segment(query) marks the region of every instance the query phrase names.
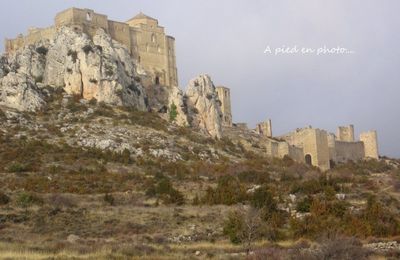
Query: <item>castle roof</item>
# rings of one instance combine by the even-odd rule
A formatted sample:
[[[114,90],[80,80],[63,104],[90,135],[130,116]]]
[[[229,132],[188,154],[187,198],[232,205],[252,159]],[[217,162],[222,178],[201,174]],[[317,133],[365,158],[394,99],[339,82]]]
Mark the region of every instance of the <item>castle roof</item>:
[[[129,19],[130,22],[130,20],[145,19],[153,20],[157,21],[158,20],[153,18],[149,16],[148,16],[141,12],[140,13],[133,17],[134,18]]]

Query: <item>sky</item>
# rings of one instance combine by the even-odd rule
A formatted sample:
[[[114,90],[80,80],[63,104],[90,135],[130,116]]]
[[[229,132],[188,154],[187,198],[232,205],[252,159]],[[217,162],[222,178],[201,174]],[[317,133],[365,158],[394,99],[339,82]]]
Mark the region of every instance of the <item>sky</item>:
[[[141,12],[158,19],[160,24],[166,28],[166,32],[176,38],[176,49],[179,84],[184,89],[191,78],[204,73],[210,75],[215,85],[223,85],[231,89],[232,106],[234,122],[247,122],[251,128],[258,122],[271,118],[275,136],[309,125],[336,133],[336,126],[354,124],[357,138],[361,131],[377,130],[381,155],[400,158],[400,15],[400,1],[396,0],[229,0],[115,0],[111,1],[77,0],[14,0],[2,5],[0,12],[0,38],[12,38],[32,27],[46,27],[52,25],[56,13],[71,7],[89,8],[98,13],[107,14],[110,20],[125,21]],[[4,45],[1,41],[0,52],[4,51]]]

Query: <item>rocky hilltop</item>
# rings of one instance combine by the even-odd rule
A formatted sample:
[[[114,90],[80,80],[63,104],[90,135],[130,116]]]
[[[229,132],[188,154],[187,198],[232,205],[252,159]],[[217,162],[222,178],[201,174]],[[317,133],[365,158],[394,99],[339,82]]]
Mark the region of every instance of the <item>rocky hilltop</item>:
[[[109,105],[133,108],[140,111],[156,111],[168,119],[167,113],[173,113],[169,120],[180,126],[192,126],[213,137],[221,138],[221,111],[214,85],[209,76],[201,75],[190,82],[186,94],[177,87],[166,87],[158,85],[144,87],[141,82],[141,75],[137,73],[138,66],[131,57],[127,48],[113,39],[100,28],[92,38],[83,33],[77,33],[69,27],[64,27],[59,30],[51,40],[42,41],[25,47],[13,53],[3,55],[0,59],[0,105],[8,109],[33,112],[46,109],[47,100],[51,98],[54,92],[61,91],[70,96],[76,96],[88,101],[93,100]]]

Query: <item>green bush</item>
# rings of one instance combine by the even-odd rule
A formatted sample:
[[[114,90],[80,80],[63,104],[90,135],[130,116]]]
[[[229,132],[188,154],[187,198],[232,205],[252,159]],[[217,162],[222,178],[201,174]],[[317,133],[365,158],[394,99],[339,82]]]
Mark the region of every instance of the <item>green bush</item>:
[[[175,121],[178,114],[176,105],[173,102],[170,107],[169,114],[169,118],[170,122],[174,122]]]
[[[43,200],[35,194],[26,192],[23,192],[19,194],[16,200],[17,205],[20,207],[25,208],[29,207],[33,205],[41,205],[43,202]]]
[[[202,200],[203,203],[210,204],[218,204],[231,205],[239,203],[248,200],[248,196],[244,187],[241,183],[237,177],[226,175],[219,178],[217,187],[214,189],[210,187],[207,189],[205,197]]]
[[[8,172],[17,173],[25,172],[29,170],[29,167],[27,165],[16,162],[7,167],[7,170]]]
[[[277,207],[277,203],[274,199],[272,194],[266,186],[262,186],[262,187],[256,190],[253,194],[250,199],[251,205],[255,208],[261,209],[262,208],[268,208],[269,211],[276,211]]]
[[[185,202],[183,194],[179,191],[174,188],[171,182],[167,177],[161,176],[159,178],[160,180],[156,183],[151,183],[148,187],[146,191],[146,196],[156,197],[160,199],[165,203],[168,204],[174,204],[181,205]]]
[[[238,244],[242,242],[244,226],[245,226],[243,214],[238,211],[233,211],[231,212],[230,212],[227,219],[224,223],[223,228],[223,234],[228,236],[231,242],[235,244]]]
[[[310,210],[312,202],[312,198],[308,196],[307,196],[301,200],[297,203],[296,210],[299,212],[305,213],[306,212],[310,212]]]

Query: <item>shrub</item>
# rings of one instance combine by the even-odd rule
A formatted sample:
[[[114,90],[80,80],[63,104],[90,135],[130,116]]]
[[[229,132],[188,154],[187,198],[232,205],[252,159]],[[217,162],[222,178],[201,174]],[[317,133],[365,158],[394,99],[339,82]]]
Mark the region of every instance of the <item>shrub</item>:
[[[78,56],[77,52],[72,50],[69,50],[67,54],[69,56],[71,56],[73,63],[76,63]]]
[[[316,253],[317,259],[341,259],[345,260],[362,259],[368,259],[368,256],[372,253],[368,250],[362,247],[362,243],[358,239],[354,238],[336,237],[338,238],[328,239],[321,244],[320,249]]]
[[[178,114],[176,105],[173,102],[170,107],[169,114],[169,118],[170,122],[174,122],[175,121]]]
[[[296,210],[299,212],[310,212],[310,210],[312,202],[312,198],[309,196],[305,196],[301,201],[297,203]]]
[[[99,82],[95,79],[92,78],[90,79],[89,80],[90,83],[96,84]]]
[[[89,105],[91,105],[93,106],[97,104],[97,99],[93,97],[91,100],[90,98]]]
[[[26,208],[36,204],[37,205],[39,205],[43,203],[43,200],[35,194],[26,192],[23,192],[19,194],[16,200],[17,205],[23,208]]]
[[[5,205],[9,203],[10,201],[10,199],[5,193],[1,192],[0,193],[0,205]]]
[[[12,164],[7,168],[7,170],[8,172],[17,173],[25,172],[29,170],[29,167],[27,165],[16,162]]]
[[[110,194],[108,194],[108,193],[104,195],[103,200],[105,202],[109,205],[112,206],[114,206],[115,201],[114,197]]]
[[[48,49],[46,47],[42,46],[41,46],[37,48],[36,47],[36,52],[40,54],[45,55],[48,53]]]
[[[43,81],[43,76],[39,76],[35,77],[35,83],[42,83]]]
[[[230,212],[227,219],[224,223],[223,228],[223,234],[228,236],[231,242],[235,244],[238,244],[242,242],[242,235],[244,227],[244,219],[242,214],[238,211],[234,211]]]
[[[261,209],[262,208],[268,208],[270,212],[271,211],[276,211],[277,207],[277,204],[268,188],[265,185],[260,188],[256,190],[253,194],[250,199],[251,204],[253,207]]]
[[[149,196],[155,196],[161,199],[164,203],[169,204],[175,204],[180,205],[184,204],[184,197],[182,193],[174,188],[172,184],[169,179],[161,175],[159,180],[156,184],[152,183],[149,186],[146,191],[146,195]]]
[[[235,177],[228,175],[226,175],[219,178],[217,187],[214,189],[210,187],[207,189],[205,197],[202,200],[203,203],[212,204],[218,204],[231,205],[242,202],[247,201],[248,197],[244,188],[240,181]]]
[[[92,46],[90,45],[84,45],[86,46],[82,47],[82,49],[87,56],[90,52],[94,52]]]

